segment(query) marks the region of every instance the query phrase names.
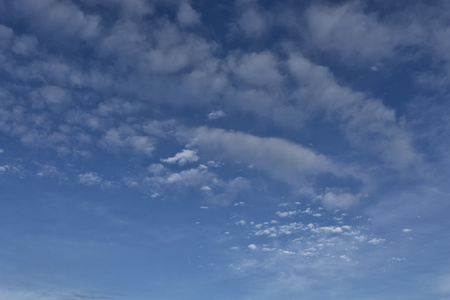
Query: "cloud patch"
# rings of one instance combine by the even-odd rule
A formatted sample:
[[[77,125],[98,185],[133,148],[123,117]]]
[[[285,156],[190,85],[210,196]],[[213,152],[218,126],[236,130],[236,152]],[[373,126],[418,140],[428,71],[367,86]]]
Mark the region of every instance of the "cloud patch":
[[[161,159],[161,161],[170,164],[177,164],[181,166],[183,166],[189,163],[193,163],[198,161],[199,159],[198,154],[197,156],[197,151],[188,149],[184,149],[183,151],[176,154],[172,157],[167,158],[165,159]]]

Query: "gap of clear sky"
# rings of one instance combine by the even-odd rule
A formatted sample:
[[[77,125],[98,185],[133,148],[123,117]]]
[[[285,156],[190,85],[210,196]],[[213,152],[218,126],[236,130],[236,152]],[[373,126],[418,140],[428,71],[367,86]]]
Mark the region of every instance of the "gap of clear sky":
[[[179,300],[366,299],[450,300],[449,174],[450,90],[450,1],[291,1],[235,0],[231,1],[179,0],[0,0],[0,300]]]

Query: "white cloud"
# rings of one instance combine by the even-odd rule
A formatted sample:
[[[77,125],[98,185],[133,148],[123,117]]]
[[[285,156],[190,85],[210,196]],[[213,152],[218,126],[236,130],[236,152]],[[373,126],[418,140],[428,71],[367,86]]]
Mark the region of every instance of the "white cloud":
[[[116,115],[135,115],[144,109],[142,104],[121,99],[113,98],[103,102],[99,103],[98,107],[96,111],[97,114],[103,117],[110,117]]]
[[[210,129],[206,127],[200,127],[187,134],[187,136],[191,136],[191,144],[199,147],[207,153],[214,153],[216,156],[233,161],[241,161],[246,163],[255,165],[255,167],[268,172],[271,175],[292,184],[298,185],[298,182],[305,177],[322,173],[330,173],[340,176],[348,172],[339,167],[334,163],[323,155],[315,153],[299,145],[277,138],[263,138],[239,132],[230,132],[220,129]]]
[[[258,247],[254,244],[250,244],[249,246],[248,244],[248,248],[252,250],[256,250],[257,248]]]
[[[200,189],[203,191],[211,191],[212,190],[209,186],[205,185],[206,186],[202,186]]]
[[[342,55],[347,59],[363,58],[366,59],[376,59],[392,56],[395,47],[401,44],[405,37],[394,27],[389,27],[379,21],[375,15],[370,15],[363,12],[362,6],[356,1],[350,1],[340,5],[314,5],[309,8],[305,14],[310,34],[310,40],[321,49],[333,50]]]
[[[183,0],[180,4],[176,17],[179,24],[183,27],[191,27],[196,26],[200,24],[200,14],[192,8],[192,7],[189,2]]]
[[[255,88],[261,88],[274,87],[280,85],[283,80],[283,77],[278,70],[279,64],[278,60],[272,53],[265,51],[267,52],[244,54],[238,54],[229,56],[228,61],[228,66],[230,70],[237,78],[237,83],[240,85],[244,84]]]
[[[178,153],[174,156],[166,159],[161,159],[162,162],[167,162],[165,163],[173,164],[177,163],[178,165],[182,166],[188,163],[192,163],[196,162],[200,159],[197,155],[197,151],[188,149],[184,149],[183,151]]]
[[[396,120],[395,111],[386,107],[379,99],[373,99],[360,92],[355,92],[338,84],[328,68],[314,64],[299,54],[292,51],[286,65],[301,87],[298,91],[298,97],[313,109],[326,112],[338,125],[352,144],[357,147],[378,155],[386,162],[386,166],[400,170],[422,166],[422,155],[415,150],[411,133],[401,127],[401,123]],[[314,99],[313,103],[307,99]]]
[[[278,216],[282,218],[289,217],[296,215],[299,212],[295,211],[284,211],[286,212],[277,211],[276,213]]]
[[[382,243],[385,242],[385,239],[379,238],[374,238],[368,241],[369,244],[377,245]]]
[[[161,164],[152,164],[147,168],[149,172],[150,172],[154,175],[159,175],[163,174],[166,170],[166,168]]]
[[[101,22],[98,16],[86,14],[82,11],[71,1],[65,1],[43,0],[39,1],[27,0],[18,0],[10,2],[13,4],[11,13],[17,14],[19,16],[26,17],[27,21],[32,24],[33,28],[44,34],[48,34],[60,37],[69,38],[92,39],[98,37],[101,29]]]
[[[325,226],[323,227],[319,227],[311,229],[312,232],[316,232],[333,233],[342,233],[343,231],[343,229],[341,227],[337,226]]]
[[[99,143],[101,147],[114,152],[124,150],[130,150],[135,153],[139,154],[143,154],[148,156],[152,155],[155,148],[153,143],[155,142],[153,138],[148,136],[142,135],[136,132],[135,129],[128,126],[122,126],[110,129],[104,134]]]
[[[207,172],[208,171],[198,169],[196,168],[195,168],[187,170],[177,173],[173,173],[168,176],[166,180],[167,183],[175,183],[189,186],[194,185],[198,185],[203,183],[212,175]]]
[[[217,110],[212,112],[207,115],[208,120],[214,120],[222,118],[226,116],[226,114],[221,110]]]
[[[163,22],[156,27],[152,34],[152,38],[157,41],[156,45],[152,45],[147,42],[145,50],[141,47],[137,49],[140,52],[138,57],[131,57],[134,59],[139,59],[139,66],[142,71],[156,74],[165,75],[182,71],[186,71],[190,68],[195,72],[209,66],[209,63],[213,57],[212,53],[215,48],[214,44],[208,42],[200,36],[182,31],[176,26],[168,22]]]
[[[102,179],[97,173],[93,172],[87,172],[89,173],[80,174],[78,175],[78,179],[80,183],[90,186],[93,185],[100,185],[103,181]]]

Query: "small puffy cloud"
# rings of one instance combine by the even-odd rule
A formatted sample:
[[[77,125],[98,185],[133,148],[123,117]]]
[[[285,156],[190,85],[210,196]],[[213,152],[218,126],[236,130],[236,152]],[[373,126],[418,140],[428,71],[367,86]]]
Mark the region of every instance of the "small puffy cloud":
[[[178,153],[174,156],[166,159],[161,159],[161,161],[166,163],[173,164],[177,163],[178,165],[182,166],[188,163],[198,162],[199,158],[197,155],[197,151],[188,149],[184,149],[183,151]]]
[[[257,248],[258,247],[254,244],[250,244],[249,246],[248,244],[248,248],[252,250],[256,250]]]
[[[0,166],[0,173],[4,173],[8,171],[9,171],[10,167],[7,165],[2,165],[4,166]]]
[[[241,221],[237,221],[235,224],[237,225],[244,226],[246,225],[246,222],[243,220],[239,220]]]
[[[403,229],[403,232],[407,233],[412,232],[412,229]]]
[[[211,112],[207,116],[208,120],[214,120],[225,117],[225,113],[223,111],[219,110]]]
[[[295,211],[284,211],[286,212],[277,211],[276,213],[278,216],[282,218],[289,217],[296,215],[299,212]]]
[[[39,171],[39,172],[36,173],[37,176],[44,177],[55,177],[64,178],[64,175],[60,172],[58,170],[55,166],[49,165],[43,165]]]
[[[367,237],[363,235],[358,235],[354,237],[358,242],[362,242],[368,239],[367,238]]]
[[[0,149],[0,154],[5,152],[5,150],[4,149]]]
[[[161,164],[151,164],[147,169],[148,171],[154,175],[159,175],[163,174],[166,170],[166,168]]]
[[[336,226],[324,226],[322,227],[312,228],[311,231],[317,233],[321,232],[326,233],[341,233],[344,231],[342,227]]]
[[[209,186],[205,185],[206,186],[202,186],[200,189],[203,191],[211,191],[212,190]]]
[[[345,255],[341,255],[340,258],[345,261],[348,262],[350,262],[352,260]]]
[[[386,240],[385,239],[379,238],[374,238],[368,241],[369,244],[377,245],[382,243]]]
[[[179,7],[176,17],[178,23],[183,27],[192,27],[196,26],[200,24],[200,14],[192,8],[192,6],[186,1],[182,1]]]
[[[210,172],[206,169],[200,168],[193,168],[186,170],[180,171],[182,172],[168,174],[164,180],[165,184],[175,184],[180,187],[196,187],[200,188],[220,183],[221,181],[217,179],[216,175]],[[202,190],[206,191],[206,188]]]
[[[97,173],[93,172],[87,172],[89,173],[79,174],[78,177],[79,182],[85,185],[91,186],[92,185],[97,185],[101,184],[103,180],[102,179]]]

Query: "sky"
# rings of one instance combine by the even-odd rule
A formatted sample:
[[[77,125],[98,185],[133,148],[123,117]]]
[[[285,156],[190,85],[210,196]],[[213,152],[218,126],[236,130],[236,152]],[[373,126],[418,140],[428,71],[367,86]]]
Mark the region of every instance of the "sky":
[[[450,299],[450,186],[450,102],[450,1],[397,1],[183,0],[0,0],[0,300],[253,300],[296,299],[313,300]]]

